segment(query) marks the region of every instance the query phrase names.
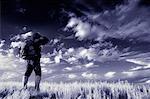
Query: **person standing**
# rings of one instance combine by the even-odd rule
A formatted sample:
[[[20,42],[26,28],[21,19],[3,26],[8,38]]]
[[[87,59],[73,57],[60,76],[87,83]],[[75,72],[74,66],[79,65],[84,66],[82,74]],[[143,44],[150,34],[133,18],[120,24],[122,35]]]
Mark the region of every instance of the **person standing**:
[[[42,36],[42,35],[38,33],[34,33],[31,37],[31,38],[26,40],[25,43],[25,44],[21,51],[21,57],[27,61],[27,65],[25,73],[23,79],[24,86],[23,84],[23,86],[26,90],[27,88],[27,86],[28,80],[33,70],[34,70],[35,74],[35,90],[38,91],[40,90],[41,73],[40,59],[41,57],[41,46],[47,44],[49,41],[49,39],[44,36]]]

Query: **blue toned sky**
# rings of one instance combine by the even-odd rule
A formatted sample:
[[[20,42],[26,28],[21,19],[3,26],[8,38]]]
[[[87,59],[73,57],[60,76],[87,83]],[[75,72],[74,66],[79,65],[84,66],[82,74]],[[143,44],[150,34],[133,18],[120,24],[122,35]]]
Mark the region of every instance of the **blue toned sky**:
[[[8,81],[13,80],[21,81],[26,68],[26,62],[17,56],[17,52],[18,48],[24,43],[17,39],[25,39],[29,36],[34,32],[39,32],[49,38],[50,42],[42,48],[42,56],[41,61],[42,73],[42,77],[43,81],[52,81],[56,82],[63,81],[67,82],[74,81],[85,81],[89,80],[104,81],[108,81],[127,80],[134,83],[150,83],[150,14],[149,12],[150,8],[150,2],[147,0],[78,0],[37,0],[2,0],[1,14],[0,49],[0,80],[4,81]],[[32,75],[30,80],[34,80],[34,76]]]

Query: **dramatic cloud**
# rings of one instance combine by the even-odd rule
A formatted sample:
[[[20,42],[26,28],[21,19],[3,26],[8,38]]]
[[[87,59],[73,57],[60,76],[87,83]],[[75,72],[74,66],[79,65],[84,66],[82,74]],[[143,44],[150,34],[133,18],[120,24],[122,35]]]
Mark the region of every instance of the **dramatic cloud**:
[[[113,9],[109,9],[101,11],[95,11],[94,8],[89,11],[83,10],[85,11],[79,10],[83,15],[79,16],[75,13],[71,13],[69,21],[64,30],[66,31],[66,35],[71,35],[66,37],[59,37],[51,39],[49,44],[45,47],[43,47],[42,52],[41,63],[43,80],[48,81],[62,81],[82,79],[95,80],[116,80],[120,79],[123,80],[127,80],[135,82],[142,82],[149,83],[150,75],[149,71],[150,69],[150,55],[149,51],[143,52],[148,49],[150,41],[150,13],[148,13],[150,9],[147,7],[143,7],[138,5],[139,0],[128,0],[127,2],[117,6]],[[0,69],[1,79],[5,79],[10,80],[19,76],[16,75],[23,75],[25,68],[26,62],[18,57],[16,49],[22,47],[24,44],[24,40],[30,38],[33,33],[32,32],[28,32],[23,34],[19,34],[11,38],[8,47],[9,48],[5,48],[6,40],[0,40]],[[67,43],[74,43],[75,46],[68,47],[64,46],[66,42]],[[45,50],[52,51],[47,53]],[[22,30],[26,31],[26,27]],[[76,43],[75,41],[79,42],[81,43]]]
[[[79,40],[89,39],[93,39],[102,41],[107,38],[109,37],[123,39],[128,38],[132,38],[138,40],[150,42],[149,37],[150,39],[150,13],[147,12],[150,10],[150,9],[145,7],[139,7],[138,4],[139,0],[129,0],[128,3],[117,6],[116,7],[114,10],[106,10],[102,12],[97,13],[91,12],[86,12],[84,11],[85,16],[81,17],[82,18],[73,16],[70,20],[66,26],[65,30],[72,28],[72,29],[75,33],[75,36],[78,37]]]
[[[136,82],[141,82],[139,83],[143,82],[141,83],[147,83],[147,80],[148,82],[150,78],[149,74],[150,64],[150,58],[149,54],[150,54],[149,52],[145,53],[140,53],[132,55],[125,57],[127,59],[125,59],[126,61],[134,64],[134,66],[131,65],[129,69],[125,71],[122,72],[123,76],[121,77],[124,79],[131,80],[129,81],[134,80]]]
[[[148,64],[144,62],[136,59],[127,59],[126,61],[134,63],[140,65],[146,65]]]
[[[43,80],[46,80],[51,81],[51,77],[57,81],[59,79],[66,81],[65,79],[60,79],[63,78],[70,78],[67,80],[84,79],[90,79],[88,80],[94,79],[92,80],[101,79],[105,80],[118,79],[130,79],[139,76],[139,75],[144,72],[140,71],[138,72],[137,70],[145,68],[143,69],[148,69],[149,63],[149,54],[147,53],[143,54],[143,53],[131,55],[127,55],[126,53],[122,54],[117,48],[117,46],[112,46],[111,42],[107,42],[103,43],[100,43],[94,44],[90,46],[87,48],[82,47],[76,48],[67,48],[69,49],[64,48],[58,51],[54,50],[53,54],[47,53],[42,53],[41,63],[43,76]],[[5,50],[3,48],[3,51],[7,53],[3,55],[2,51],[0,55],[1,60],[0,65],[0,69],[2,72],[3,70],[2,75],[6,74],[8,72],[12,72],[12,76],[7,79],[7,80],[16,79],[16,78],[13,73],[17,72],[16,76],[17,75],[21,74],[22,76],[25,69],[25,65],[26,65],[25,61],[24,61],[14,54],[15,43],[14,46],[9,48]],[[136,64],[133,68],[133,66],[131,66],[122,71],[118,69],[121,68],[111,64],[119,62],[120,61],[127,62],[129,63]],[[110,72],[108,72],[109,68],[115,68],[115,70]],[[146,76],[150,73],[144,71],[145,74],[141,76],[143,77]],[[104,75],[104,78],[101,78],[101,75]],[[117,76],[122,75],[122,77]],[[122,64],[123,63],[119,64],[121,66]],[[140,68],[137,66],[141,66]],[[11,45],[9,46],[12,46],[12,42]],[[119,73],[118,71],[120,71],[120,74]],[[18,46],[18,44],[15,45]],[[57,76],[60,75],[62,76]]]
[[[139,1],[140,0],[131,0],[121,5],[115,6],[117,7],[113,10],[105,10],[102,12],[92,12],[80,11],[85,15],[81,17],[77,17],[74,15],[71,17],[65,29],[67,31],[71,30],[75,33],[75,37],[77,37],[80,41],[89,39],[89,40],[93,39],[94,40],[99,41],[98,47],[94,45],[88,48],[80,48],[79,55],[77,53],[77,56],[82,58],[85,60],[87,59],[89,61],[84,61],[82,66],[87,67],[85,68],[92,67],[95,61],[102,62],[106,62],[113,61],[117,62],[118,61],[124,61],[130,64],[122,71],[121,72],[121,67],[125,64],[120,64],[120,67],[118,67],[120,70],[120,74],[124,77],[120,77],[114,72],[119,71],[116,66],[116,70],[117,71],[104,74],[105,78],[127,78],[125,79],[131,78],[135,80],[134,77],[138,77],[141,73],[143,74],[140,79],[148,76],[149,75],[148,70],[150,66],[149,67],[150,54],[148,53],[143,53],[147,45],[149,45],[150,39],[150,13],[147,12],[150,10],[148,7],[142,7],[138,5]],[[115,47],[114,46],[114,45],[110,47],[105,46],[104,48],[100,45],[108,45],[103,43],[109,38],[111,42],[112,45],[114,42],[121,44]],[[110,38],[120,39],[120,41],[113,41],[112,42]],[[124,47],[123,51],[119,50],[118,46]],[[138,42],[149,42],[147,43],[142,43],[138,45],[137,41]],[[126,45],[130,46],[126,49],[125,47]],[[132,48],[133,50],[134,48],[134,52],[130,52]],[[127,40],[129,44],[123,41]],[[74,51],[78,53],[76,50]]]
[[[143,70],[150,69],[150,60],[147,60],[143,58],[141,60],[141,57],[137,58],[131,59],[127,59],[126,61],[131,62],[138,65],[138,66],[135,67],[130,69],[132,71]],[[150,58],[149,56],[148,58]],[[145,58],[146,58],[146,57],[145,56]]]
[[[88,67],[94,66],[94,63],[91,61],[97,61],[101,62],[114,61],[118,60],[122,54],[122,52],[120,52],[117,48],[117,46],[114,47],[110,44],[112,43],[102,43],[104,44],[99,43],[97,44],[95,44],[91,46],[89,46],[89,48],[80,47],[75,49],[72,48],[67,50],[67,51],[61,56],[65,58],[62,59],[64,59],[68,62],[72,64],[73,63],[78,63],[80,62],[86,64],[83,66]],[[82,58],[85,61],[81,61]],[[107,48],[102,48],[105,46]]]
[[[87,35],[91,32],[90,29],[91,27],[89,23],[83,22],[79,19],[75,18],[71,18],[69,22],[66,27],[69,28],[75,27],[72,29],[76,32],[75,36],[79,38],[79,40],[82,40],[90,35]]]

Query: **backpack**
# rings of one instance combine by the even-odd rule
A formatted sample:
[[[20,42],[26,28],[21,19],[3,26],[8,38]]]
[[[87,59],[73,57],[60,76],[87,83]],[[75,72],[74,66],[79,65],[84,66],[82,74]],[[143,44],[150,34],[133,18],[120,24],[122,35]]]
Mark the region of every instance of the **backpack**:
[[[35,53],[34,46],[32,41],[27,41],[21,46],[20,51],[20,52],[19,56],[24,59],[27,60],[32,59],[34,57]]]
[[[20,52],[19,56],[24,59],[26,60],[35,59],[35,57],[41,57],[41,53],[40,55],[41,50],[40,45],[44,45],[49,42],[48,38],[44,37],[40,37],[42,38],[39,38],[38,42],[34,43],[36,42],[32,42],[34,41],[30,39],[26,40],[22,47],[20,48]]]

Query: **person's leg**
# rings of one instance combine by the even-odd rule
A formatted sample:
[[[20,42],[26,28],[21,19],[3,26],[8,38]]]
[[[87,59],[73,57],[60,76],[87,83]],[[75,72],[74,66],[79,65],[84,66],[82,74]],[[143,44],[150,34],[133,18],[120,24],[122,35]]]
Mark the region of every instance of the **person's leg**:
[[[26,89],[27,89],[28,78],[30,77],[24,75],[23,80],[23,88]]]
[[[25,74],[23,78],[23,86],[26,90],[27,88],[28,78],[29,78],[33,70],[33,67],[29,59],[27,62],[27,66]]]
[[[40,91],[40,86],[41,76],[37,75],[36,75],[35,80],[35,89],[36,91]]]
[[[35,79],[35,89],[36,91],[40,91],[40,85],[41,77],[41,73],[40,60],[36,60],[34,66],[35,64],[34,72],[35,70],[35,76],[36,74]]]

